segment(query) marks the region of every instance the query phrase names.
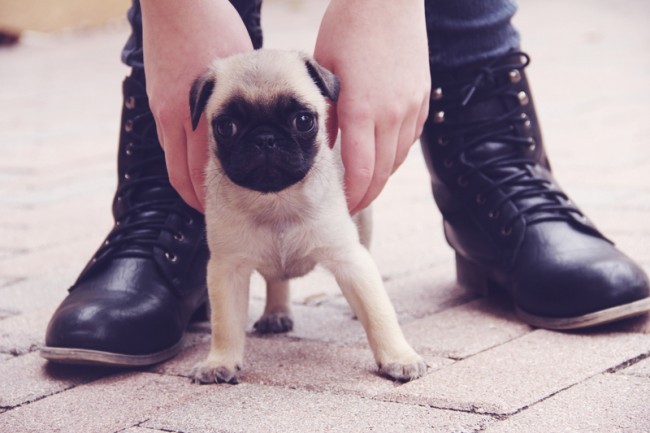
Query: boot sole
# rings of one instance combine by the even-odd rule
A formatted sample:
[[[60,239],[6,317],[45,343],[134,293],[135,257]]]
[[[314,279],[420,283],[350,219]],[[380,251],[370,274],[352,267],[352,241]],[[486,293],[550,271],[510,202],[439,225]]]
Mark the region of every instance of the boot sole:
[[[587,328],[605,324],[629,318],[650,312],[650,298],[645,298],[626,304],[620,305],[606,309],[572,317],[551,317],[535,315],[515,306],[517,314],[521,320],[535,327],[554,330],[571,330]],[[488,294],[492,288],[485,272],[477,265],[456,254],[457,279],[460,285],[479,292],[484,295]],[[501,290],[507,292],[507,290],[501,288]]]
[[[183,349],[183,338],[178,343],[165,350],[151,354],[141,355],[131,355],[93,350],[73,348],[65,348],[44,346],[40,348],[40,356],[50,361],[63,364],[86,365],[90,365],[112,367],[141,367],[156,364],[171,358],[178,354]]]
[[[581,329],[609,323],[637,316],[646,313],[650,311],[650,298],[646,298],[627,304],[625,304],[599,311],[586,314],[581,316],[562,318],[552,318],[531,314],[519,308],[516,309],[518,315],[522,320],[531,325],[537,327],[554,330],[570,330]]]

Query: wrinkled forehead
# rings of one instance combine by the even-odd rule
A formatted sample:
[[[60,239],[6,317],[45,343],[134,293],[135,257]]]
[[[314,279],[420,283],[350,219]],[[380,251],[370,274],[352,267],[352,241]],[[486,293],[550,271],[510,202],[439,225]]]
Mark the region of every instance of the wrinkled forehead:
[[[307,70],[304,61],[297,56],[286,53],[276,53],[272,55],[267,52],[258,52],[251,55],[237,56],[220,61],[216,66],[216,80],[212,103],[214,104],[212,111],[222,110],[227,106],[232,109],[241,109],[252,106],[268,109],[290,110],[297,111],[303,109],[319,112],[325,110],[326,102]]]

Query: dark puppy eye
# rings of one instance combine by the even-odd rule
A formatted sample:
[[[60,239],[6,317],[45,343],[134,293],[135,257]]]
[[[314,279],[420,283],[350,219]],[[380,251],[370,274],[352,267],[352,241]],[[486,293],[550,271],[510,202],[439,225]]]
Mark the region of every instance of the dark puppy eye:
[[[309,132],[314,129],[315,125],[315,119],[313,114],[308,112],[300,112],[294,116],[293,121],[293,127],[298,131],[304,133]]]
[[[219,135],[224,138],[232,138],[237,134],[238,130],[237,125],[233,119],[229,117],[223,117],[216,120],[216,130]]]

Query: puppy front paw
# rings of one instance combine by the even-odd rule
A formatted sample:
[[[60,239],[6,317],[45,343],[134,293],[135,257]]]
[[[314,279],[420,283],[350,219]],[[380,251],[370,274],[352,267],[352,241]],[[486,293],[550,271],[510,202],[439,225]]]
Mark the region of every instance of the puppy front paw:
[[[293,320],[289,312],[275,312],[273,313],[265,314],[254,324],[254,328],[257,332],[262,334],[275,333],[283,333],[291,331],[293,328]]]
[[[191,371],[191,376],[193,383],[203,384],[218,383],[238,384],[237,374],[241,369],[241,365],[238,363],[231,363],[231,365],[226,365],[226,363],[212,360],[209,358],[196,364]]]
[[[428,366],[422,357],[421,357],[415,353],[412,356],[404,357],[409,359],[402,359],[390,362],[386,362],[378,364],[380,375],[402,382],[407,382],[422,377],[426,374]]]

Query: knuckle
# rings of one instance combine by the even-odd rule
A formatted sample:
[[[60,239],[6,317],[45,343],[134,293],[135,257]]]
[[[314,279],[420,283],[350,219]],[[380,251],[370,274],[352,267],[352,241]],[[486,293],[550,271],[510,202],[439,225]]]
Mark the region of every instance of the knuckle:
[[[362,166],[357,168],[356,168],[352,174],[352,181],[356,183],[365,185],[369,184],[372,180],[374,172],[373,167],[367,166]]]
[[[205,168],[201,167],[194,167],[190,169],[190,178],[196,183],[197,181],[202,183],[205,176]]]
[[[372,119],[372,112],[370,106],[366,104],[362,104],[354,107],[342,107],[341,112],[339,117],[341,122],[345,122],[345,120],[352,124],[361,124],[366,123]]]
[[[404,117],[406,110],[396,104],[389,105],[389,106],[383,110],[383,123],[392,126],[396,125],[401,123]]]

